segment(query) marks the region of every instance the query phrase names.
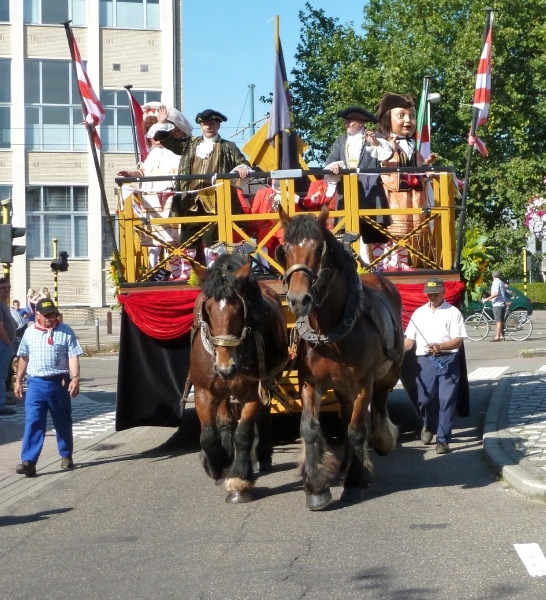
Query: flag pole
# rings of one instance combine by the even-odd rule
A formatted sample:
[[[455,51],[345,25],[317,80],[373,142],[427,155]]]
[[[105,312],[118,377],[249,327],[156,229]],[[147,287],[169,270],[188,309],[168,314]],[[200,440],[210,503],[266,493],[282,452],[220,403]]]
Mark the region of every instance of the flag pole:
[[[129,102],[129,108],[131,120],[132,128],[132,133],[134,145],[134,149],[136,164],[137,168],[138,168],[140,161],[137,138],[136,129],[135,117],[133,109],[131,94],[130,90],[131,90],[133,86],[129,84],[122,87],[127,91]]]
[[[101,194],[102,205],[105,216],[108,223],[113,247],[113,251],[120,284],[125,282],[125,278],[123,274],[122,265],[116,241],[114,228],[108,204],[102,175],[90,124],[86,120],[88,111],[80,91],[80,94],[84,119],[84,124],[87,130],[92,154]],[[70,24],[73,21],[69,20],[60,24],[65,27],[72,63],[76,84],[78,80],[75,62],[74,50],[71,42],[73,35]]]
[[[280,169],[280,156],[281,134],[277,133],[275,136],[275,161],[276,169]],[[275,44],[276,56],[278,56],[280,44],[280,28],[279,15],[275,15]]]
[[[426,75],[423,79],[422,97],[421,102],[423,105],[423,111],[426,111],[429,106],[428,101],[428,97],[430,85],[430,76]],[[422,129],[419,133],[419,139],[417,145],[417,151],[420,152],[422,144]],[[430,137],[430,117],[428,120],[429,132]]]
[[[461,265],[461,255],[464,237],[464,225],[466,217],[466,206],[468,195],[470,173],[474,146],[469,145],[464,182],[463,194],[460,208],[458,234],[453,267],[455,270],[459,270]],[[488,7],[484,9],[486,14],[482,43],[482,51],[485,44],[491,21],[492,8]],[[470,132],[470,136],[475,136],[479,115],[479,109],[474,106]]]

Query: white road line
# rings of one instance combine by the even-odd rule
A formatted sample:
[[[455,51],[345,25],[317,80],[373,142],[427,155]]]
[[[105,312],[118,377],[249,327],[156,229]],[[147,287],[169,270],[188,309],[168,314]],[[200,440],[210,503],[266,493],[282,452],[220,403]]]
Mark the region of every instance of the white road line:
[[[497,379],[510,367],[506,366],[504,367],[484,367],[478,368],[471,372],[468,376],[468,381],[488,380]]]
[[[545,373],[546,371],[546,365],[542,365],[544,366],[541,366],[538,370],[539,373]]]
[[[537,543],[531,543],[529,544],[514,544],[515,549],[531,577],[537,577],[546,576],[546,558],[541,549]]]

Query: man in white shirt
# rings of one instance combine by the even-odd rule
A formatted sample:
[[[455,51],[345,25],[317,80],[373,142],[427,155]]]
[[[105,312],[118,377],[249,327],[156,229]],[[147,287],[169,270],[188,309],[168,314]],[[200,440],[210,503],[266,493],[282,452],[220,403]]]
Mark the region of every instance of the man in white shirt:
[[[424,425],[421,435],[422,442],[426,445],[432,444],[433,435],[436,435],[436,453],[441,454],[448,454],[456,406],[458,386],[460,377],[459,362],[457,354],[466,335],[463,318],[459,310],[444,300],[444,282],[438,278],[430,278],[423,289],[429,301],[415,311],[406,330],[404,345],[405,351],[410,350],[415,344],[419,371],[417,377],[418,401]]]
[[[490,296],[483,299],[482,302],[492,301],[493,311],[494,318],[496,322],[496,333],[494,339],[491,341],[498,341],[506,339],[503,332],[506,310],[506,303],[507,297],[505,285],[500,276],[500,271],[493,271],[492,273],[493,281]]]

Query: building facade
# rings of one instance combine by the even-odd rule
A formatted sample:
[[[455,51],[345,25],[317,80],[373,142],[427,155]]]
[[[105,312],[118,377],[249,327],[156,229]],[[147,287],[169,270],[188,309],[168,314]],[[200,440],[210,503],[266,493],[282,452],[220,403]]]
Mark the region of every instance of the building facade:
[[[130,83],[134,95],[140,103],[157,99],[168,105],[181,104],[180,29],[181,0],[0,0],[0,178],[0,200],[11,207],[13,226],[26,227],[26,238],[16,240],[27,245],[26,255],[15,257],[11,270],[12,296],[24,303],[28,287],[53,289],[53,274],[50,267],[53,256],[53,239],[58,239],[58,249],[69,253],[69,269],[57,277],[60,307],[81,306],[99,307],[111,304],[113,300],[106,272],[112,253],[112,244],[103,214],[99,184],[82,117],[81,102],[76,84],[63,22],[71,19],[74,34],[92,84],[106,111],[106,117],[99,130],[103,145],[99,158],[111,215],[115,217],[117,201],[114,178],[119,170],[136,168],[127,92],[122,88]]]

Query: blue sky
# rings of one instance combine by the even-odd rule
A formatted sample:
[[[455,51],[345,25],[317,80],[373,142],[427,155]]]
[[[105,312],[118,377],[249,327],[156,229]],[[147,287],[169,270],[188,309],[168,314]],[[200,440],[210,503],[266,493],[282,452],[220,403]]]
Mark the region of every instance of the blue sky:
[[[280,33],[288,76],[295,65],[294,55],[300,39],[301,24],[297,13],[305,8],[305,0],[276,0],[269,2],[262,0],[183,0],[183,112],[193,125],[196,114],[207,107],[218,110],[228,117],[228,121],[222,125],[222,137],[241,143],[248,139],[248,135],[230,138],[232,133],[249,122],[249,103],[244,104],[249,91],[248,84],[256,85],[254,92],[255,120],[263,117],[268,111],[267,107],[259,101],[260,96],[267,96],[273,88],[275,49],[275,14],[280,16]],[[314,9],[323,9],[328,17],[337,17],[343,24],[352,21],[358,30],[362,22],[363,0],[343,0],[339,2],[320,0],[308,0]]]

